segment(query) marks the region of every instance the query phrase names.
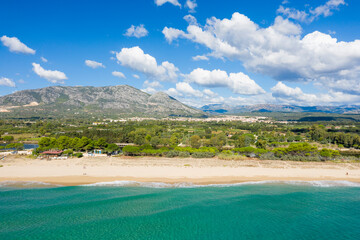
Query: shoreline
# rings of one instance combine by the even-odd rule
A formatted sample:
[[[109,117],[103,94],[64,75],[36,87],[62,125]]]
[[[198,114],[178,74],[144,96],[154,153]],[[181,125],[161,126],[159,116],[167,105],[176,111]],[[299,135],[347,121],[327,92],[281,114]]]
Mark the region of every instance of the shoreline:
[[[241,160],[237,161],[213,159],[171,158],[154,158],[148,157],[140,158],[118,157],[94,157],[74,158],[63,160],[53,160],[49,161],[34,159],[18,156],[8,158],[0,163],[4,167],[0,167],[0,182],[9,181],[18,181],[41,182],[58,185],[70,186],[119,181],[129,181],[145,183],[188,184],[202,185],[217,184],[232,184],[248,182],[267,181],[344,181],[360,183],[360,163],[306,162],[279,161],[273,160]]]
[[[82,176],[62,176],[58,177],[48,177],[4,178],[0,177],[0,184],[6,182],[23,183],[21,182],[36,183],[42,183],[61,186],[82,186],[82,185],[107,183],[103,185],[107,185],[111,186],[113,182],[115,186],[117,182],[150,183],[159,183],[175,185],[178,184],[190,184],[198,186],[215,185],[227,185],[244,183],[265,182],[316,182],[320,181],[333,182],[341,182],[345,181],[351,183],[360,184],[360,179],[338,178],[281,178],[264,176],[250,178],[236,177],[231,177],[223,178],[225,177],[201,178],[178,178],[174,179],[164,178],[145,178],[123,177],[104,177]]]

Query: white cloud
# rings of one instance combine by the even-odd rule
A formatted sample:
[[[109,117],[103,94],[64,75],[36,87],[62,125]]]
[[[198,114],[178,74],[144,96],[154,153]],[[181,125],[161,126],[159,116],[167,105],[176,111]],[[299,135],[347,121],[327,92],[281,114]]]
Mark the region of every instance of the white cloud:
[[[2,77],[0,79],[0,86],[15,87],[16,87],[16,85],[14,81],[8,78]]]
[[[345,1],[343,0],[330,0],[325,3],[325,4],[318,7],[313,10],[310,10],[310,11],[313,15],[315,18],[322,15],[325,17],[332,15],[332,11],[330,10],[334,10],[338,9],[338,6],[343,5],[345,5]]]
[[[169,88],[168,90],[164,91],[169,95],[176,98],[182,102],[186,104],[197,107],[200,107],[207,104],[212,103],[221,103],[225,101],[225,99],[221,96],[220,96],[209,89],[199,90],[193,88],[189,83],[185,82],[181,82],[177,83],[175,88]]]
[[[329,93],[323,94],[311,94],[305,93],[298,87],[292,88],[288,86],[281,82],[279,82],[271,89],[272,93],[273,98],[274,97],[282,103],[300,105],[322,105],[345,104],[360,104],[360,96],[356,95],[348,94],[331,90]]]
[[[189,83],[183,82],[181,82],[176,84],[176,90],[183,94],[192,96],[197,97],[202,97],[203,95],[202,91],[196,90],[192,87],[191,87]]]
[[[207,56],[203,55],[198,55],[191,58],[195,61],[198,61],[203,60],[208,61],[209,59]]]
[[[39,76],[53,83],[64,83],[64,80],[68,79],[65,74],[65,73],[55,70],[45,70],[45,69],[41,67],[41,65],[36,63],[32,63],[33,69],[34,72]]]
[[[136,46],[131,48],[124,48],[119,52],[116,53],[116,57],[119,62],[122,66],[125,66],[142,73],[150,78],[162,81],[176,81],[178,75],[177,73],[179,70],[175,65],[167,61],[162,62],[161,65],[158,65],[156,59],[150,55],[144,53],[140,47]]]
[[[144,87],[160,88],[163,86],[159,83],[161,82],[155,81],[149,82],[151,81],[146,80],[143,85],[144,85]]]
[[[114,71],[113,70],[112,75],[119,78],[124,78],[125,80],[126,77],[122,72]]]
[[[148,31],[147,30],[144,26],[145,25],[141,24],[138,26],[130,25],[132,26],[128,29],[124,35],[130,37],[134,37],[139,38],[144,37],[148,35]]]
[[[285,8],[281,5],[277,10],[277,13],[279,13],[286,17],[290,19],[293,19],[298,21],[303,22],[307,21],[308,19],[309,14],[304,11],[301,11],[294,8]]]
[[[172,43],[173,40],[178,38],[182,36],[186,36],[185,32],[184,31],[172,28],[165,27],[162,32],[164,35],[166,39],[169,43]]]
[[[22,53],[29,54],[35,54],[36,52],[36,51],[28,47],[17,38],[15,37],[8,37],[5,35],[0,38],[4,46],[8,47],[10,52]]]
[[[189,12],[195,12],[195,9],[197,6],[196,0],[187,0],[185,4],[185,7],[189,8]]]
[[[168,2],[169,3],[173,4],[173,5],[181,7],[181,4],[177,1],[179,0],[155,0],[155,4],[158,6],[162,6],[164,4]]]
[[[144,89],[141,89],[142,91],[152,94],[159,91],[158,90],[158,89],[163,87],[162,86],[158,81],[148,82],[150,81],[146,80],[143,85]]]
[[[321,5],[315,8],[316,9],[311,9],[307,12],[303,10],[303,11],[298,10],[294,8],[286,8],[281,5],[278,9],[277,12],[290,19],[293,19],[302,22],[311,22],[318,18],[320,16],[328,17],[329,16],[333,14],[332,10],[338,10],[339,5],[345,5],[345,1],[343,0],[329,0],[323,5]]]
[[[198,25],[197,19],[193,16],[189,14],[185,16],[184,17],[183,19],[188,22],[189,25]]]
[[[85,62],[86,66],[90,67],[94,69],[95,69],[100,67],[105,68],[105,67],[102,63],[90,60],[85,60]]]
[[[136,74],[133,74],[132,76],[137,79],[140,79],[140,76]]]
[[[221,58],[226,58],[234,60],[240,60],[246,68],[250,71],[258,72],[271,77],[279,81],[301,81],[317,83],[329,88],[334,88],[339,81],[351,83],[357,82],[360,77],[360,40],[350,41],[352,42],[339,41],[330,35],[316,31],[301,37],[302,28],[288,20],[278,16],[273,24],[266,28],[261,28],[247,17],[239,13],[234,13],[231,19],[225,19],[221,20],[214,17],[207,19],[207,23],[204,27],[189,25],[186,32],[176,29],[164,28],[164,34],[168,41],[170,42],[178,38],[184,38],[207,47],[211,52],[205,55]],[[353,91],[353,87],[349,90]]]
[[[309,94],[303,93],[303,92],[299,87],[293,88],[289,87],[281,82],[278,82],[272,89],[271,87],[272,94],[275,98],[279,98],[283,100],[283,101],[301,103],[305,103],[303,102],[309,103],[313,103],[317,100],[317,96],[314,94]]]
[[[42,57],[41,56],[41,60],[45,63],[49,62],[48,61],[46,58]]]
[[[227,74],[227,72],[220,70],[212,70],[212,71],[201,69],[203,68],[197,68],[187,75],[185,77],[188,82],[193,82],[198,84],[202,86],[211,87],[227,87],[233,92],[237,94],[251,95],[262,94],[266,92],[253,80],[243,73],[239,72],[240,73],[233,73]]]

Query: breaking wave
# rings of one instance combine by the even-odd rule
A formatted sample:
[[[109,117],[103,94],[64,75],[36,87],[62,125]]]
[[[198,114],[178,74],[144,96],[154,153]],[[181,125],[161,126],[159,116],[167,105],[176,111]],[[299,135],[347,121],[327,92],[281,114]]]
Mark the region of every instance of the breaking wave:
[[[90,184],[80,185],[83,186],[88,186],[86,187],[92,186],[99,187],[103,186],[126,187],[138,187],[161,188],[188,188],[211,187],[229,187],[247,185],[259,185],[274,184],[295,185],[302,186],[325,187],[360,187],[360,183],[353,182],[347,181],[325,181],[327,180],[321,181],[279,181],[274,180],[270,181],[253,181],[237,183],[225,184],[194,184],[189,182],[175,183],[153,182],[124,181],[101,182]]]
[[[229,187],[249,185],[294,185],[301,186],[324,187],[360,187],[360,183],[348,181],[330,181],[326,180],[318,181],[284,181],[271,180],[267,181],[252,181],[236,183],[226,184],[196,184],[189,182],[172,183],[158,182],[149,182],[127,181],[122,181],[100,182],[89,184],[79,185],[85,187],[135,187],[158,188],[190,188],[213,187]],[[65,187],[61,185],[58,185],[44,182],[34,181],[2,181],[0,184],[0,188],[42,188]]]
[[[48,188],[55,187],[59,187],[62,185],[58,185],[44,182],[36,181],[1,181],[0,183],[0,187],[17,188]]]

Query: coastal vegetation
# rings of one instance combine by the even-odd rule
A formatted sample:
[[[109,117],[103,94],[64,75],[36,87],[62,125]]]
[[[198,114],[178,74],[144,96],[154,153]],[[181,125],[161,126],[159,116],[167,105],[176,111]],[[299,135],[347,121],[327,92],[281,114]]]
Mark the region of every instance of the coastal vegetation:
[[[218,121],[193,121],[172,119],[162,120],[117,121],[102,119],[37,119],[7,119],[0,121],[0,138],[1,144],[0,149],[14,149],[19,150],[23,149],[25,143],[36,143],[40,146],[33,151],[35,155],[47,150],[62,150],[67,156],[80,156],[81,153],[99,150],[103,153],[116,154],[122,154],[128,156],[140,156],[209,158],[217,156],[221,159],[241,160],[245,157],[251,158],[305,161],[322,161],[338,159],[360,159],[360,124],[356,122],[283,122],[275,121],[266,123],[262,122]]]

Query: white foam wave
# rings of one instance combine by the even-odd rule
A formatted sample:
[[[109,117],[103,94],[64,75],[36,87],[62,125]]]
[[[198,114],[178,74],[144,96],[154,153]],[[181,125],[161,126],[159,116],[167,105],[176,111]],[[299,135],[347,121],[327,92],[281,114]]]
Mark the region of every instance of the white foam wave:
[[[44,182],[36,181],[1,181],[0,183],[0,187],[4,187],[19,188],[29,188],[46,187],[58,187],[62,185],[58,185]]]
[[[149,182],[127,181],[119,181],[105,182],[101,182],[90,184],[80,185],[83,186],[96,186],[129,187],[138,187],[161,188],[189,188],[212,187],[229,187],[247,185],[267,185],[272,184],[281,185],[279,184],[288,185],[308,186],[319,187],[360,187],[359,183],[347,181],[325,181],[327,180],[321,181],[279,181],[273,180],[271,181],[253,181],[237,183],[225,184],[206,184],[202,185],[198,184],[194,184],[189,182],[174,183],[156,182]]]

